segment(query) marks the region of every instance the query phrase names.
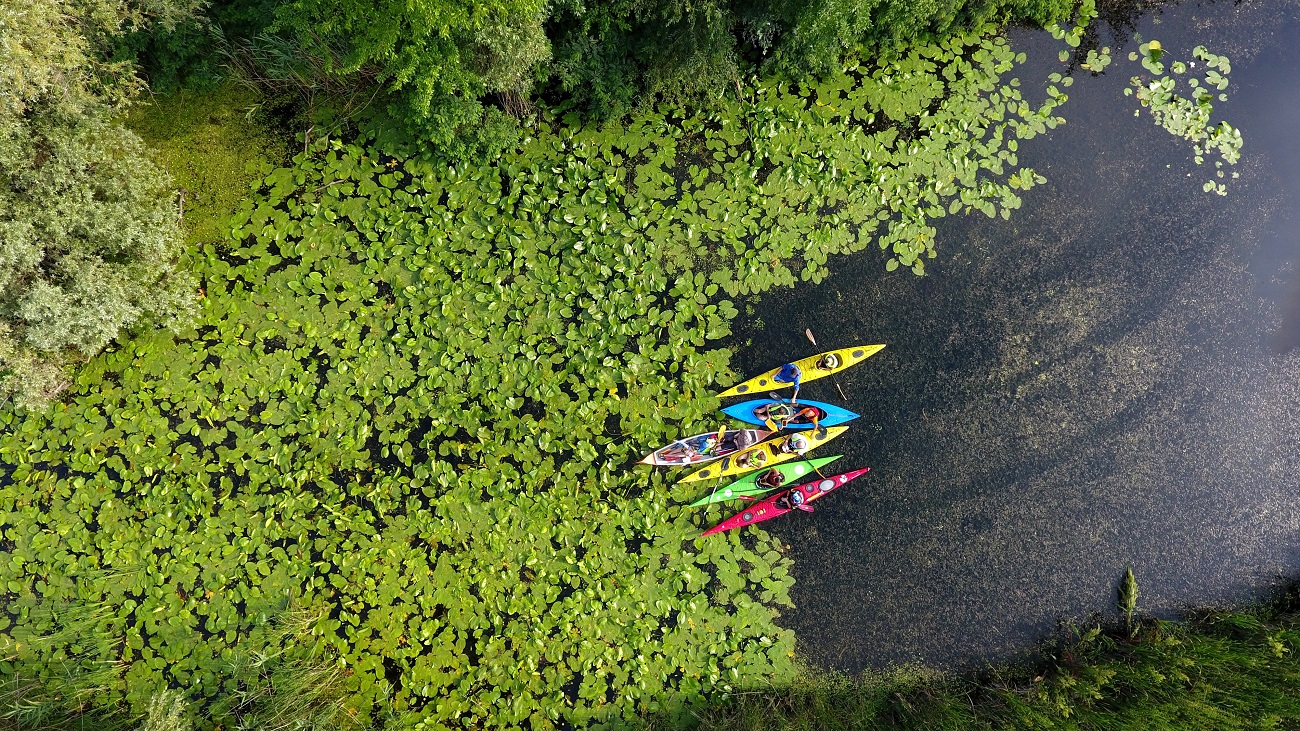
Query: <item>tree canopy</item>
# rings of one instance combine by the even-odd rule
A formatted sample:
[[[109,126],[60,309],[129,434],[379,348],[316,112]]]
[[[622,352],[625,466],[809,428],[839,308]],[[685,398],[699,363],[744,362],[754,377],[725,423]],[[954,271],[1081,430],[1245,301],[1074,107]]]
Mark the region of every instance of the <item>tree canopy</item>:
[[[150,162],[139,139],[114,119],[140,87],[130,64],[104,62],[95,45],[127,22],[139,22],[145,17],[131,6],[108,2],[72,4],[61,0],[38,0],[0,7],[0,394],[34,406],[57,394],[66,383],[65,366],[101,351],[121,330],[149,318],[173,321],[187,310],[194,290],[191,278],[175,271],[179,230],[165,174]]]

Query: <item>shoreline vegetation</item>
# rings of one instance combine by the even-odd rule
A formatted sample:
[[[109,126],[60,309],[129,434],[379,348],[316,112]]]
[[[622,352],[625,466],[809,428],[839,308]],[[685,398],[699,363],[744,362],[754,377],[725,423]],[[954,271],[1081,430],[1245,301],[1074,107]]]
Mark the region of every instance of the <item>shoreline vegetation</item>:
[[[1286,729],[1300,728],[1300,584],[1288,582],[1265,603],[1238,609],[1205,608],[1190,611],[1176,622],[1146,617],[1062,628],[1058,637],[1040,648],[1037,660],[991,666],[981,671],[950,675],[916,668],[853,677],[805,669],[791,686],[743,692],[697,713],[699,731],[783,731],[857,729],[877,731],[1054,729],[1088,731]]]

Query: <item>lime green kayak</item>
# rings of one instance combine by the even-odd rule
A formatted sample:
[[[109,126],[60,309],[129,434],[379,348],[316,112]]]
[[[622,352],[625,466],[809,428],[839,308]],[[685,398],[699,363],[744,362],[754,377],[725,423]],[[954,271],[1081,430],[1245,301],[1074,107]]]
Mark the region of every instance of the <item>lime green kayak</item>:
[[[761,495],[775,488],[760,487],[755,481],[770,470],[764,469],[746,476],[721,488],[716,489],[690,505],[693,507],[732,500],[747,496]],[[812,459],[806,459],[777,465],[771,468],[780,472],[785,478],[783,484],[787,486],[802,478],[815,474],[817,470],[834,461],[840,459],[843,455]]]

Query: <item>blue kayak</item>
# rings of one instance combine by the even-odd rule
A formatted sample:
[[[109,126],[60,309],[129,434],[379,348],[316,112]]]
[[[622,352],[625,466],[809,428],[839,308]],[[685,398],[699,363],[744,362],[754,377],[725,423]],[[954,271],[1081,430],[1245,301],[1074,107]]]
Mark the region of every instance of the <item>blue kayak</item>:
[[[723,413],[744,422],[761,426],[766,422],[757,412],[765,408],[769,410],[779,428],[792,429],[807,429],[812,427],[812,422],[802,418],[797,418],[788,422],[783,420],[790,412],[807,407],[815,407],[820,411],[819,425],[828,427],[845,423],[859,417],[860,415],[828,403],[813,401],[801,401],[792,407],[789,402],[770,399],[756,399],[736,404],[722,409]]]

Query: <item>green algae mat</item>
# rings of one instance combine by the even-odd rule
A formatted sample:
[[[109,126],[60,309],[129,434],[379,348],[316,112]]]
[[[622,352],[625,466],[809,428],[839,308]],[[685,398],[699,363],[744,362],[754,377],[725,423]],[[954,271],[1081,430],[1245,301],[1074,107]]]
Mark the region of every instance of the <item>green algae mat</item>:
[[[1038,176],[1016,167],[1016,143],[1055,125],[1063,94],[1053,85],[1032,105],[1007,75],[1017,58],[1002,38],[972,36],[920,49],[881,69],[851,66],[817,85],[758,84],[711,114],[665,108],[616,128],[579,127],[572,119],[542,119],[522,147],[489,166],[450,169],[383,157],[365,145],[323,139],[285,168],[260,170],[254,198],[234,217],[223,244],[199,249],[191,262],[205,281],[200,320],[187,333],[143,333],[96,359],[80,373],[70,398],[44,415],[0,412],[4,560],[0,578],[10,612],[0,624],[23,644],[17,662],[85,665],[112,659],[123,669],[104,685],[103,702],[143,712],[152,693],[170,684],[200,709],[235,691],[225,671],[233,649],[284,612],[320,613],[306,641],[346,670],[344,703],[393,728],[549,727],[619,721],[714,693],[793,678],[794,637],[775,624],[793,581],[779,546],[763,532],[694,540],[721,512],[685,509],[697,486],[668,487],[663,473],[633,466],[648,448],[716,424],[714,391],[736,381],[727,352],[709,344],[730,334],[738,295],[822,279],[830,256],[876,247],[886,268],[923,269],[934,248],[933,218],[963,211],[1008,215]],[[78,603],[106,608],[98,649],[53,633],[48,608]]]

